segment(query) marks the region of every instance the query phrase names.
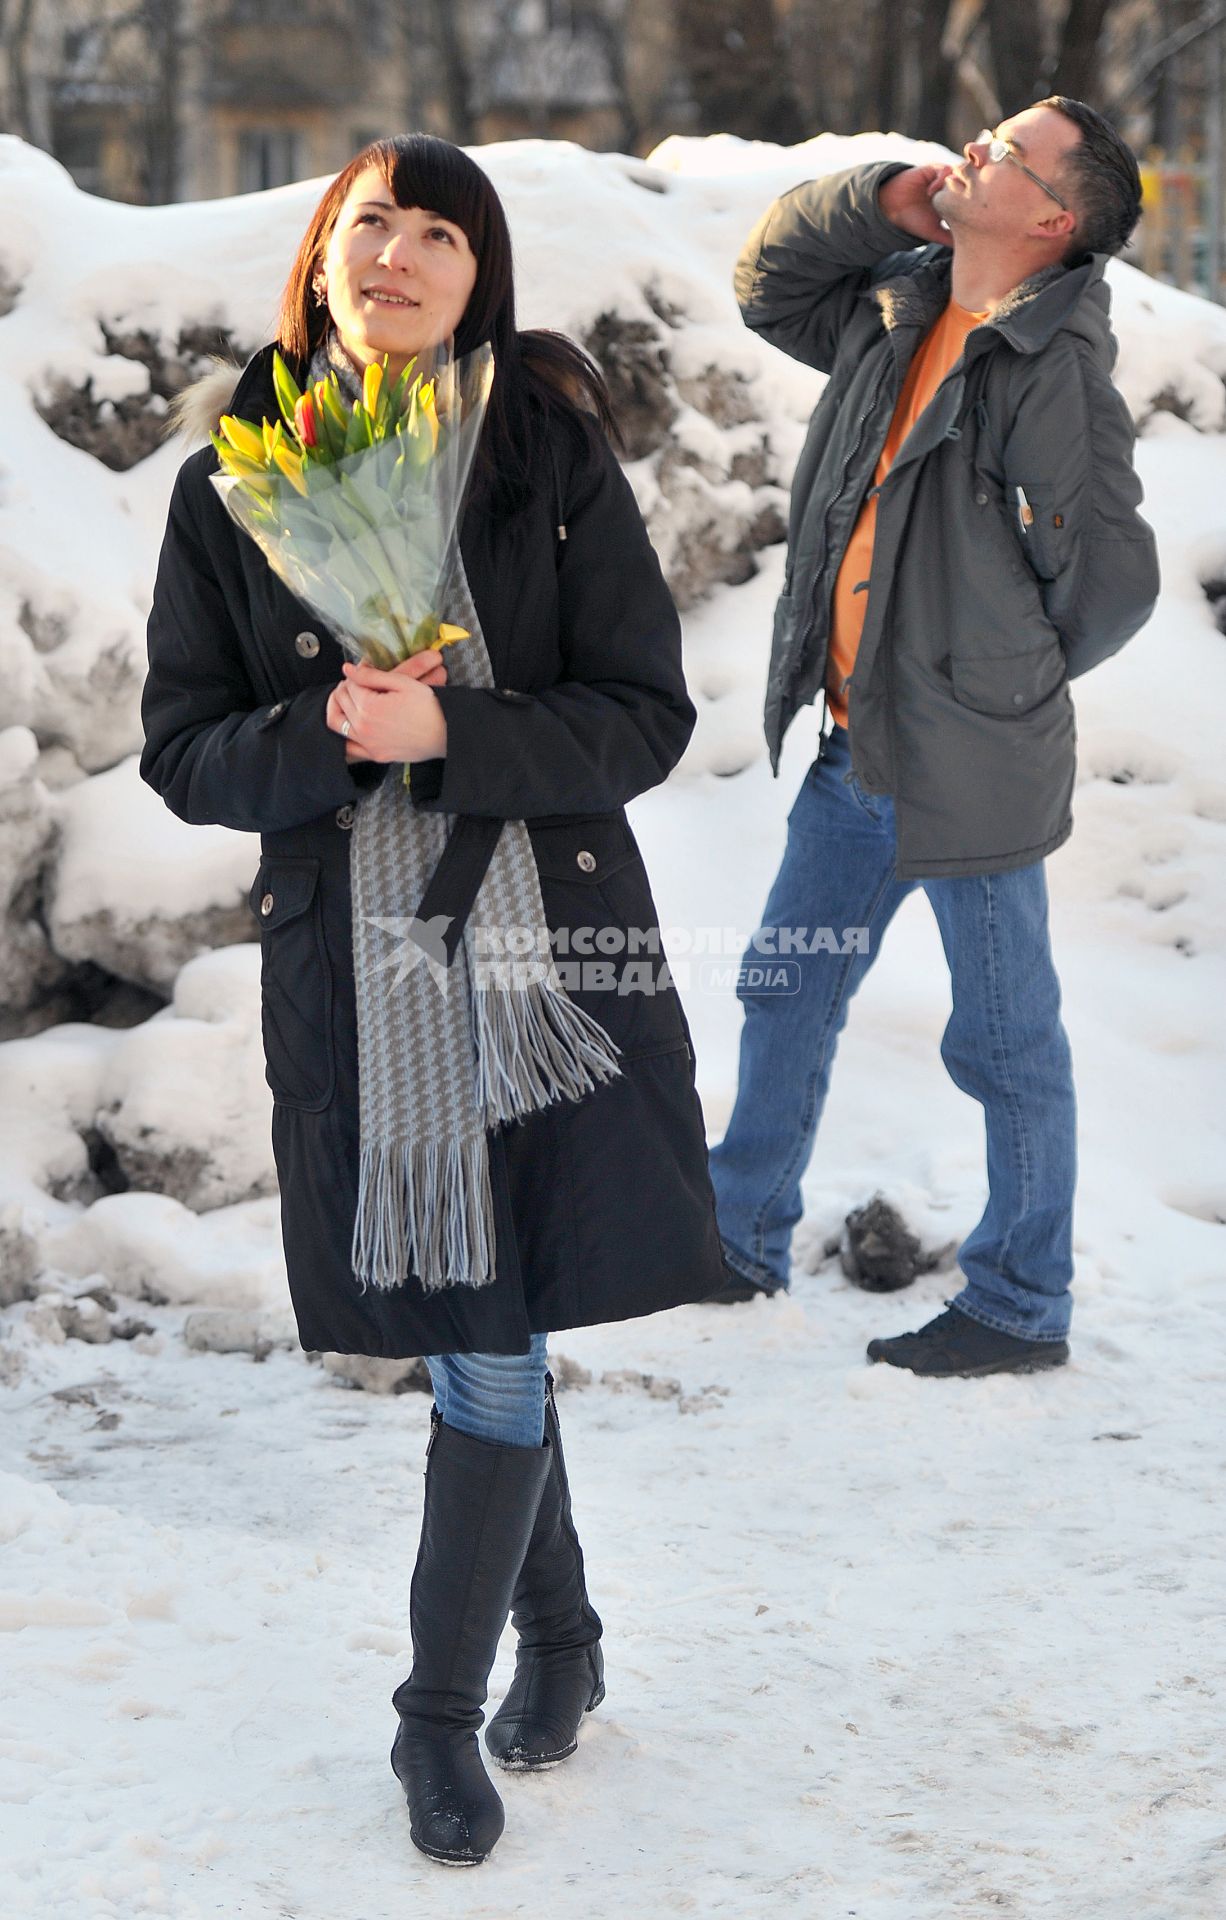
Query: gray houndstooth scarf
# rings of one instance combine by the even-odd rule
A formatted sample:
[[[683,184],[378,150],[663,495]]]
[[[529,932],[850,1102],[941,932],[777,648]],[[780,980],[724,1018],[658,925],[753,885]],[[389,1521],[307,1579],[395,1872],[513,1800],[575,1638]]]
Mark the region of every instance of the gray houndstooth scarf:
[[[427,1294],[455,1284],[485,1286],[495,1278],[496,1246],[487,1129],[524,1118],[561,1098],[577,1100],[618,1074],[617,1049],[599,1024],[568,998],[551,963],[529,970],[530,985],[498,983],[496,968],[481,965],[475,930],[530,929],[536,955],[550,955],[539,877],[525,823],[505,820],[462,938],[448,968],[438,930],[415,915],[455,823],[455,816],[419,812],[395,769],[359,801],[350,847],[360,1100],[360,1184],[351,1263],[360,1281],[391,1289],[414,1272]],[[445,616],[468,628],[472,637],[446,651],[449,683],[490,690],[495,681],[459,553]],[[312,381],[334,370],[351,399],[361,391],[358,371],[333,336],[311,361]]]

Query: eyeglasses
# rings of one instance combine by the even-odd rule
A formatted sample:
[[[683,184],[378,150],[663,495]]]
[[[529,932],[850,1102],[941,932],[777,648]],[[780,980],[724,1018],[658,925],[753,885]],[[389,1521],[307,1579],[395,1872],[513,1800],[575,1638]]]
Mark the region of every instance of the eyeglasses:
[[[1010,160],[1064,210],[1069,210],[1067,202],[1047,183],[1023,162],[1007,140],[993,134],[990,129],[984,128],[973,145],[986,146],[989,159],[996,165]]]

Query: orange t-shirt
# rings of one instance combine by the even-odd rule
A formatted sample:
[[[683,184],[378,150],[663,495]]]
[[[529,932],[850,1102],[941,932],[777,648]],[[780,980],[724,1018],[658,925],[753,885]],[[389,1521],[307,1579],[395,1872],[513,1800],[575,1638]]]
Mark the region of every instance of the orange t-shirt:
[[[854,669],[865,618],[875,535],[878,499],[875,492],[865,498],[836,577],[826,673],[826,689],[831,717],[844,728],[849,723],[845,687]],[[989,317],[988,312],[969,311],[951,300],[915,353],[901,390],[874,477],[874,487],[882,484],[910,431],[961,354],[968,333]]]

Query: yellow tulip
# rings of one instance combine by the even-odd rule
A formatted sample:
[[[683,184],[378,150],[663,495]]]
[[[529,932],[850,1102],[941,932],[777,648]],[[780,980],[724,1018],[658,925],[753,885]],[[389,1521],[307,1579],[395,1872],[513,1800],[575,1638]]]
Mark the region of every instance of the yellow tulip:
[[[262,464],[266,458],[262,431],[250,423],[230,415],[224,415],[219,422],[221,432],[231,446],[251,460]]]
[[[291,483],[299,494],[306,497],[308,490],[303,470],[304,466],[303,456],[295,454],[286,445],[278,445],[273,456],[278,469]]]
[[[366,366],[363,378],[363,402],[368,412],[373,416],[376,412],[383,375],[383,366],[377,362]]]
[[[427,423],[430,433],[432,451],[437,449],[439,434],[439,422],[435,402],[435,384],[431,381],[423,383],[418,394],[418,403]]]
[[[217,434],[210,434],[212,443],[217,453],[221,467],[226,474],[252,485],[267,480],[268,470],[262,459],[258,461],[252,460],[239,453]]]
[[[455,643],[470,636],[469,630],[442,621],[440,625],[437,643],[439,647]]]

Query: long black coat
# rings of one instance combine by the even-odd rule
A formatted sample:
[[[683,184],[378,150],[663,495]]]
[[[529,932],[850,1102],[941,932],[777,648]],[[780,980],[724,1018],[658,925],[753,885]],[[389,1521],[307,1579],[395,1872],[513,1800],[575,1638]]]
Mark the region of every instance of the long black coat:
[[[387,770],[346,764],[343,739],[324,725],[327,696],[340,677],[342,652],[233,524],[209,479],[217,460],[209,448],[187,459],[174,487],[150,620],[141,774],[181,819],[260,832],[263,855],[249,896],[262,948],[263,1026],[288,1278],[304,1347],[394,1357],[449,1351],[526,1352],[530,1333],[635,1316],[710,1295],[724,1280],[688,1031],[676,990],[576,993],[621,1049],[623,1075],[578,1103],[563,1102],[489,1139],[497,1225],[497,1279],[482,1289],[457,1284],[427,1298],[413,1275],[392,1291],[360,1290],[349,1260],[358,1182],[358,1079],[349,872],[350,830],[364,786]],[[460,817],[429,895],[429,913],[467,914],[503,818],[527,820],[550,928],[655,928],[657,914],[623,803],[664,779],[685,748],[695,717],[683,680],[676,614],[626,479],[595,433],[585,454],[558,428],[538,491],[511,517],[470,507],[461,530],[464,560],[498,689],[440,688],[448,729],[447,758],[413,767],[412,802]],[[275,416],[269,348],[247,366],[229,407],[241,417]],[[617,979],[629,968],[644,961],[627,952],[612,959]]]

